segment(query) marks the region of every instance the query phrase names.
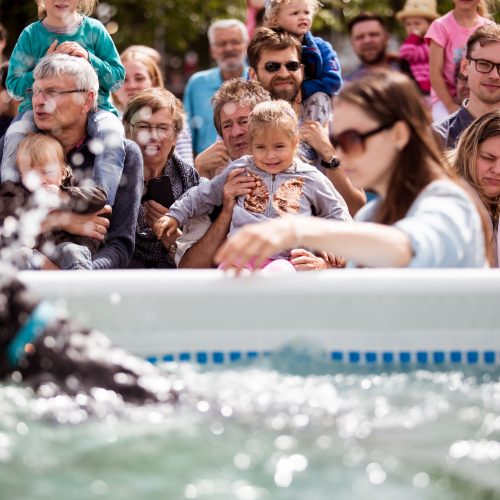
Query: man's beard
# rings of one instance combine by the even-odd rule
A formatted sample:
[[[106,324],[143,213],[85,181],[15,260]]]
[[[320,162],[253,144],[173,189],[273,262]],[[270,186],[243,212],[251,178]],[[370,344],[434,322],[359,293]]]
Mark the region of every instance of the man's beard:
[[[218,62],[219,67],[222,71],[231,72],[235,72],[242,69],[243,67],[243,59],[239,58],[235,60],[235,57],[239,56],[239,53],[233,57],[232,56],[230,60],[226,60],[226,58],[221,58]]]
[[[386,57],[386,48],[382,48],[376,53],[375,57],[374,57],[370,59],[366,59],[362,54],[358,56],[361,61],[366,65],[376,65],[384,61]]]
[[[293,87],[289,88],[275,89],[273,86],[273,82],[271,82],[271,87],[269,90],[273,99],[282,99],[287,101],[292,104],[296,101],[297,96],[300,90],[300,87],[294,79],[293,83]]]

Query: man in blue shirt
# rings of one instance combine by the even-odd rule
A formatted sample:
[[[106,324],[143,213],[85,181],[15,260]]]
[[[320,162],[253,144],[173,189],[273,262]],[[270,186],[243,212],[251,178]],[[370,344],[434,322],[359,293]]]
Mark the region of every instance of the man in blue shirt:
[[[198,154],[214,144],[217,138],[217,133],[213,121],[213,112],[211,101],[213,95],[225,81],[235,78],[247,76],[247,68],[245,64],[246,49],[248,42],[248,33],[244,23],[235,19],[228,19],[213,22],[208,31],[211,55],[218,67],[193,74],[187,84],[184,96],[184,106],[189,118],[189,123],[192,132],[194,153]]]

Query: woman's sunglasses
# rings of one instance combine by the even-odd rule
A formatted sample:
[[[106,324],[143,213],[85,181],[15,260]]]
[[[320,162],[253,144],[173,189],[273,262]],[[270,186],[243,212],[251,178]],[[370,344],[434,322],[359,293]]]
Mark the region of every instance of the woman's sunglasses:
[[[276,72],[280,70],[281,66],[285,66],[286,69],[291,72],[296,72],[301,68],[302,64],[296,61],[291,61],[284,63],[269,61],[264,64],[264,68],[267,72],[272,73]]]
[[[379,126],[375,129],[365,133],[361,133],[353,129],[349,129],[344,131],[337,136],[330,134],[330,143],[336,148],[341,148],[344,153],[349,154],[362,154],[365,150],[365,142],[367,138],[390,128],[395,124],[393,123],[388,123]]]

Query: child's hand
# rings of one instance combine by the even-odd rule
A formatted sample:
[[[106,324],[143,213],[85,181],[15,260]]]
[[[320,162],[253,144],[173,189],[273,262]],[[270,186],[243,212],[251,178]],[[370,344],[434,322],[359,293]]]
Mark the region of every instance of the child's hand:
[[[52,54],[52,53],[56,52],[58,44],[59,43],[58,40],[55,40],[49,47],[47,50],[46,55]]]
[[[178,223],[177,220],[167,215],[165,215],[156,222],[154,226],[154,230],[155,234],[158,239],[162,239],[163,236],[170,236],[175,233],[178,227]]]
[[[71,56],[84,58],[84,59],[88,60],[89,56],[88,51],[76,42],[64,42],[58,46],[56,50],[57,53],[62,53],[67,54]]]

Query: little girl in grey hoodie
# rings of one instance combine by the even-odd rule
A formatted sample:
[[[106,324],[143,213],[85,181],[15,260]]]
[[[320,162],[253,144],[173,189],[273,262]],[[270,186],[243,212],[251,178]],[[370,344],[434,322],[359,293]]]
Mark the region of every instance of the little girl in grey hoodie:
[[[223,189],[229,172],[237,168],[245,168],[248,175],[254,177],[257,185],[250,194],[238,197],[233,213],[229,236],[244,225],[274,218],[287,214],[313,215],[337,220],[348,221],[352,220],[345,202],[327,178],[313,166],[301,161],[296,156],[299,139],[298,119],[290,104],[283,100],[261,102],[253,110],[249,118],[249,141],[252,154],[244,156],[230,164],[223,172],[206,183],[193,187],[171,206],[167,214],[157,221],[154,228],[158,239],[171,236],[178,227],[182,227],[190,218],[209,213],[223,202]],[[289,251],[275,256],[262,267],[267,267],[279,259],[288,259]]]

